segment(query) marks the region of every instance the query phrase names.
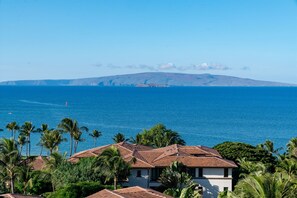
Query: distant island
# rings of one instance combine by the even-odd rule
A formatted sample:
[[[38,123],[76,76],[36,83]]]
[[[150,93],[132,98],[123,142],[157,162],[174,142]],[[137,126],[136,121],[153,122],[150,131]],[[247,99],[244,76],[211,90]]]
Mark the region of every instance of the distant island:
[[[0,82],[0,85],[21,86],[105,86],[109,87],[113,86],[144,87],[180,87],[189,86],[193,87],[204,86],[268,86],[297,86],[294,84],[290,84],[275,82],[255,80],[251,79],[220,75],[204,74],[192,74],[174,73],[152,72],[148,72],[146,73],[128,74],[102,77],[88,78],[77,79],[59,80],[30,80],[10,81]]]

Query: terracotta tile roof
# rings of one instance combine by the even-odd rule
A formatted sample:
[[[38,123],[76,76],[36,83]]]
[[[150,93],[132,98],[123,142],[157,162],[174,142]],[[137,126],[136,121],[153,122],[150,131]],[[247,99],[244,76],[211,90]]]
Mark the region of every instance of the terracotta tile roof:
[[[0,194],[0,198],[40,198],[40,196],[31,196],[16,194]]]
[[[182,146],[176,144],[161,148],[155,148],[139,145],[131,144],[123,142],[114,145],[114,146],[118,148],[125,161],[131,161],[132,157],[136,158],[136,163],[131,165],[134,168],[143,168],[164,167],[168,166],[174,161],[179,161],[187,166],[192,167],[221,167],[230,168],[237,167],[235,163],[231,161],[223,159],[219,153],[215,150],[204,146]],[[87,157],[91,157],[100,155],[104,150],[113,145],[107,145],[105,146],[99,147],[81,152],[74,155],[68,160],[72,162],[77,162],[80,158]]]
[[[112,191],[106,189],[94,194],[87,197],[88,198],[131,198],[172,198],[172,197],[161,193],[151,189],[146,189],[136,186],[134,187],[125,188],[121,189]]]
[[[102,190],[98,192],[87,197],[88,198],[124,198],[124,197],[116,193],[115,193],[112,191],[105,189],[103,190]]]
[[[34,170],[41,170],[45,168],[45,162],[43,158],[41,157],[43,156],[39,156],[37,157],[31,162],[30,163],[30,164]]]

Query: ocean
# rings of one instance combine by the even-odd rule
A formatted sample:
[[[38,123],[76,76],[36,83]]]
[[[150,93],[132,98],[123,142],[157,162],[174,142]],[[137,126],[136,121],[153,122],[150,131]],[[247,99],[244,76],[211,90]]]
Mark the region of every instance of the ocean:
[[[48,123],[53,129],[66,116],[77,120],[81,126],[86,126],[91,130],[96,129],[103,132],[97,142],[98,146],[112,143],[112,136],[119,132],[124,133],[128,139],[144,129],[148,129],[158,123],[162,123],[172,130],[179,132],[188,145],[203,145],[211,147],[221,142],[228,141],[246,142],[255,145],[263,142],[268,139],[274,141],[276,147],[284,147],[291,137],[297,137],[297,87],[188,87],[154,88],[118,87],[26,87],[0,86],[0,128],[5,129],[6,124],[12,121],[16,121],[20,124],[26,121],[31,121],[37,128],[43,123]],[[88,134],[84,134],[85,141],[78,144],[78,151],[93,148],[93,140]],[[39,154],[40,148],[37,144],[39,140],[39,134],[35,133],[32,137],[32,154]],[[61,152],[68,151],[68,142],[63,142],[59,148]],[[0,133],[0,137],[10,137],[10,133],[5,130]]]

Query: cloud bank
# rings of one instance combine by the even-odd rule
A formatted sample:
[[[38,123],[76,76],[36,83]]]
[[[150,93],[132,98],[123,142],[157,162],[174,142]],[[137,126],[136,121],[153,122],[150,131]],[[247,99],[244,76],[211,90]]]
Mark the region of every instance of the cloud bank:
[[[107,65],[101,64],[96,64],[92,66],[98,67],[102,67],[113,69],[136,69],[140,70],[159,71],[168,71],[172,70],[181,71],[200,71],[219,70],[223,71],[227,70],[231,70],[231,68],[225,65],[216,63],[206,63],[206,62],[199,64],[194,64],[186,66],[179,66],[171,62],[167,62],[169,63],[163,63],[155,65],[140,64],[134,65],[135,64],[129,65],[123,65],[105,64]]]

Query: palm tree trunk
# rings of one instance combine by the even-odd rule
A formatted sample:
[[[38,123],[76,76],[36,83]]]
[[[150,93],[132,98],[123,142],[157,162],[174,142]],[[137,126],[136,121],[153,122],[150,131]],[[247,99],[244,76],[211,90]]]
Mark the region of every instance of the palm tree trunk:
[[[117,190],[117,177],[114,177],[114,190]]]
[[[29,141],[27,136],[26,149],[26,156],[28,159],[28,145]]]
[[[72,151],[73,143],[73,139],[71,135],[70,138],[70,158],[72,155]]]
[[[96,147],[96,138],[94,138],[94,147]]]
[[[15,132],[17,131],[13,131],[13,140],[15,140]]]
[[[14,179],[12,177],[10,181],[11,189],[11,193],[14,194]]]
[[[29,143],[28,141],[29,145],[29,150],[28,151],[30,157],[31,144],[30,139],[30,135],[29,133],[28,139]]]
[[[76,153],[77,152],[78,142],[79,141],[75,141],[74,144],[74,153]]]
[[[43,150],[43,146],[41,146],[41,150],[40,155],[41,157]]]

